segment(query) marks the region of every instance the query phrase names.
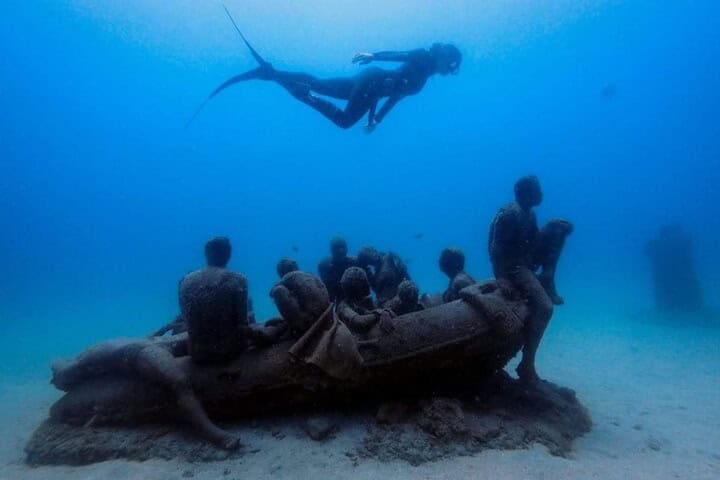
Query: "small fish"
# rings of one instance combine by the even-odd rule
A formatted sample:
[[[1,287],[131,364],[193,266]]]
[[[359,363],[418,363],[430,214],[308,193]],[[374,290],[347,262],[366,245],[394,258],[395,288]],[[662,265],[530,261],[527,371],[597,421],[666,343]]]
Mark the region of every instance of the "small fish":
[[[293,252],[297,252],[299,251],[299,247],[296,245],[292,245],[292,247],[291,247]]]
[[[413,260],[411,257],[408,257],[404,259],[403,262],[407,265],[411,264]]]
[[[413,235],[413,237],[415,240],[419,240],[423,238],[424,234],[425,233],[418,232]]]

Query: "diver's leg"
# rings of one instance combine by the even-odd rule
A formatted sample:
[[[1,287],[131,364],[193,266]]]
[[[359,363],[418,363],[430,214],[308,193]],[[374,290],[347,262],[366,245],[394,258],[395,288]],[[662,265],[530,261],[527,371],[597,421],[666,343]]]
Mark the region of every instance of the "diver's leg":
[[[346,100],[350,98],[355,85],[354,78],[337,78],[321,79],[305,73],[280,71],[275,71],[273,79],[289,91],[295,96],[312,92],[333,98]]]
[[[372,102],[365,101],[362,99],[350,99],[344,110],[340,108],[331,102],[311,94],[301,91],[287,90],[296,98],[317,111],[333,122],[336,125],[341,128],[349,128],[359,121],[372,105]]]
[[[534,383],[540,380],[535,367],[536,354],[540,343],[553,312],[553,303],[534,273],[525,267],[518,267],[509,273],[509,278],[513,284],[528,300],[530,315],[524,330],[524,343],[521,361],[516,370],[521,381],[528,383]]]
[[[200,402],[190,386],[187,376],[169,351],[157,345],[151,345],[141,350],[138,354],[136,361],[136,369],[142,378],[153,383],[158,383],[172,390],[176,397],[179,410],[184,420],[188,421],[201,435],[213,443],[227,450],[235,449],[240,445],[239,438],[217,427],[209,418]]]
[[[368,69],[352,78],[319,79],[304,73],[275,71],[275,75],[273,79],[285,88],[294,97],[317,111],[341,128],[348,128],[352,126],[375,105],[378,99],[373,87],[376,83],[374,79],[376,71],[382,72],[378,69]],[[314,92],[327,96],[349,100],[344,110],[331,102],[310,93]]]

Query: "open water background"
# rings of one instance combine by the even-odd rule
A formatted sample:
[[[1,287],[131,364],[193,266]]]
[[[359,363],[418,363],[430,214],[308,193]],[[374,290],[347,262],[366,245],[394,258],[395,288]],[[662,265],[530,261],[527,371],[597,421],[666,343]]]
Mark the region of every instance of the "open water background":
[[[490,275],[486,243],[489,223],[498,207],[512,200],[512,183],[523,174],[539,175],[546,199],[537,212],[541,222],[560,215],[575,223],[558,274],[558,287],[569,305],[558,310],[557,322],[582,322],[605,315],[628,316],[652,308],[652,283],[643,245],[663,224],[680,223],[694,236],[698,270],[708,305],[720,304],[720,121],[720,29],[716,28],[720,5],[710,1],[398,1],[228,1],[228,6],[249,40],[276,68],[306,70],[319,75],[352,75],[358,68],[349,62],[355,52],[423,48],[437,41],[455,43],[465,55],[459,76],[431,78],[421,94],[402,101],[372,135],[338,129],[272,83],[254,82],[233,87],[214,99],[189,129],[182,128],[192,111],[219,82],[255,66],[217,1],[172,1],[7,0],[0,5],[0,327],[0,378],[47,377],[50,358],[77,353],[85,345],[115,335],[144,335],[175,316],[177,282],[185,273],[203,265],[202,246],[211,235],[229,235],[235,248],[230,267],[247,275],[259,319],[275,314],[268,293],[275,280],[274,263],[283,256],[295,256],[303,269],[314,272],[334,233],[346,236],[352,253],[365,242],[401,254],[422,291],[440,292],[447,282],[436,266],[440,250],[447,245],[464,248],[470,273],[479,279]]]

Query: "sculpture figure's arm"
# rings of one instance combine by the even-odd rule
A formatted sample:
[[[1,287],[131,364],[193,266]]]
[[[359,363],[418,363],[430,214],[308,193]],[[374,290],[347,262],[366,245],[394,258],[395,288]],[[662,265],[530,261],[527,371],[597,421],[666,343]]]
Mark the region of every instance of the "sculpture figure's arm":
[[[365,333],[379,321],[380,317],[375,312],[367,314],[360,314],[355,311],[346,304],[345,303],[341,303],[338,308],[337,312],[340,319],[353,331],[361,333]]]

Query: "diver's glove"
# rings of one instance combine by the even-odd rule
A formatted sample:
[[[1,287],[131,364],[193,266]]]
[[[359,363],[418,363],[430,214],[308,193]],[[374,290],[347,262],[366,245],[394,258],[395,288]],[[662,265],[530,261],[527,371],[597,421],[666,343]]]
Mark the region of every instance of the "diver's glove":
[[[363,129],[366,134],[371,134],[375,129],[378,124],[377,122],[371,122],[373,123],[369,123],[363,126]]]

